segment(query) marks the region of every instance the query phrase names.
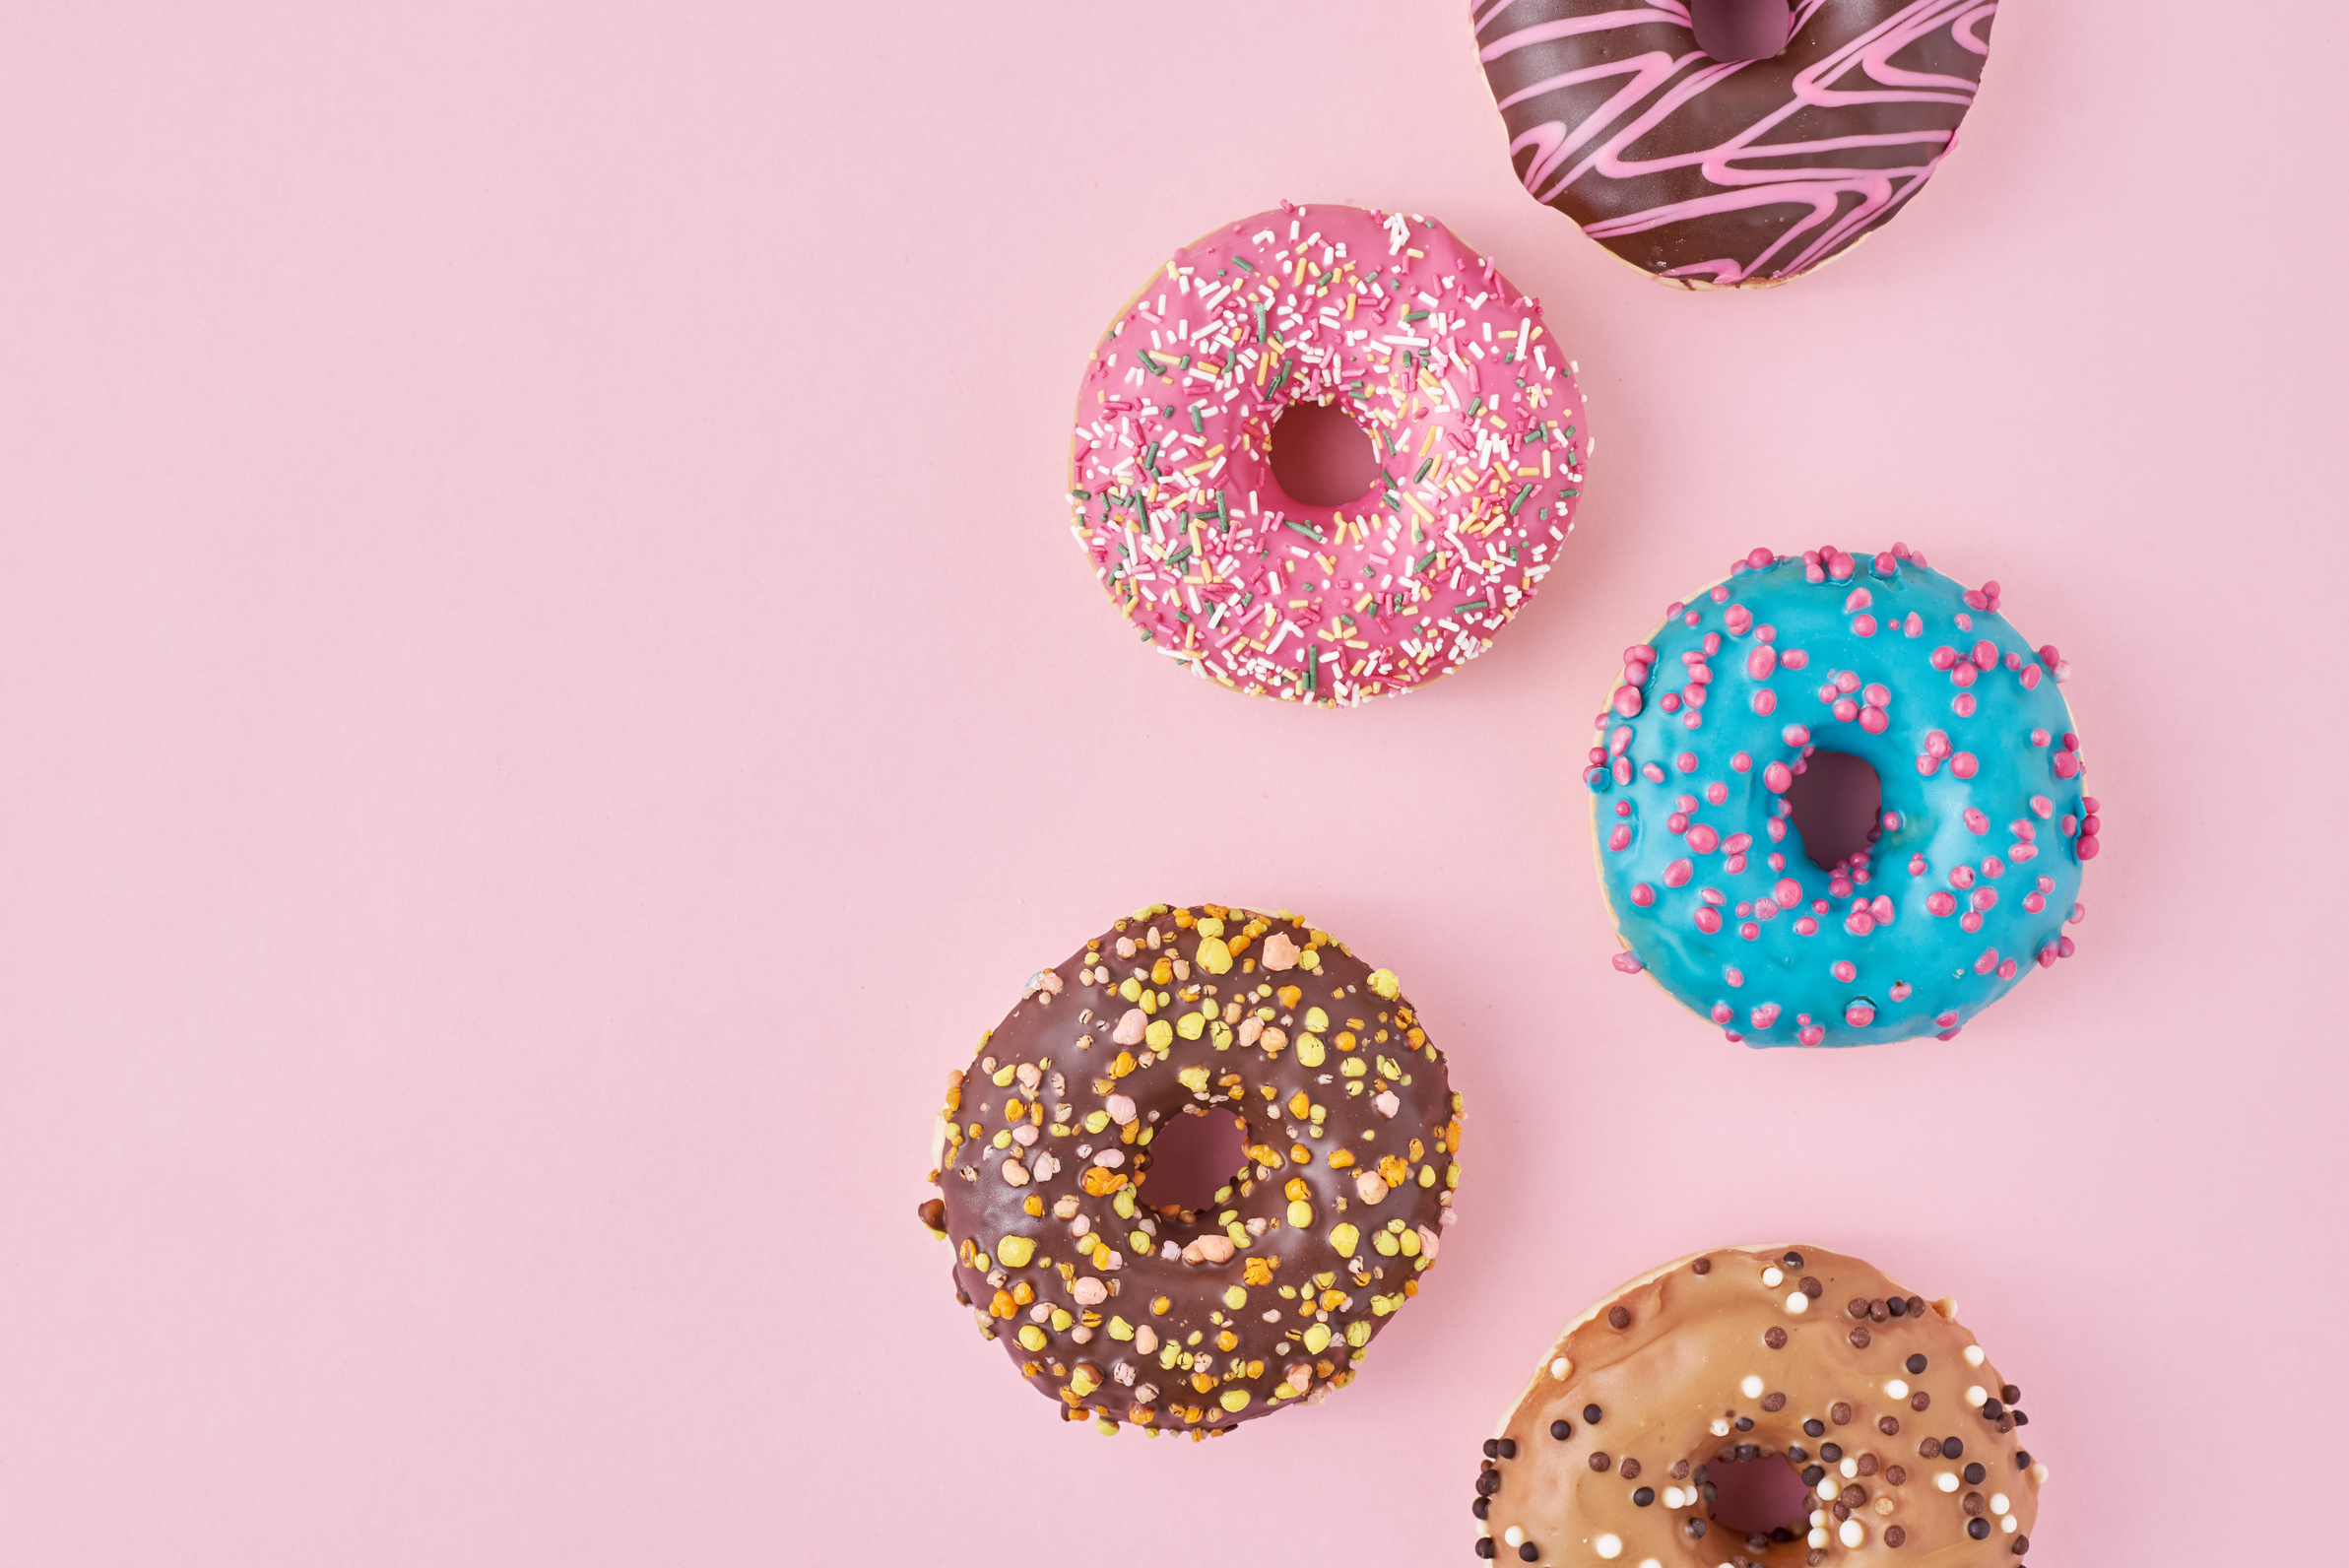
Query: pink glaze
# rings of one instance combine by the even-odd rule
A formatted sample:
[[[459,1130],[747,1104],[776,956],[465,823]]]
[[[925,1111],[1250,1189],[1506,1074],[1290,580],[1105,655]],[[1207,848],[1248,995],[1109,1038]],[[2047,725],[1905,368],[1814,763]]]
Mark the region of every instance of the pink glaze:
[[[1345,207],[1284,207],[1224,228],[1177,253],[1111,324],[1081,381],[1071,461],[1074,528],[1101,582],[1157,650],[1237,690],[1347,706],[1437,679],[1478,654],[1541,582],[1568,533],[1590,442],[1572,365],[1544,330],[1539,306],[1438,223]],[[1364,497],[1334,507],[1300,502],[1283,491],[1269,465],[1270,437],[1280,412],[1295,402],[1337,403],[1369,434],[1384,477]],[[1624,718],[1641,710],[1636,684],[1615,699]]]

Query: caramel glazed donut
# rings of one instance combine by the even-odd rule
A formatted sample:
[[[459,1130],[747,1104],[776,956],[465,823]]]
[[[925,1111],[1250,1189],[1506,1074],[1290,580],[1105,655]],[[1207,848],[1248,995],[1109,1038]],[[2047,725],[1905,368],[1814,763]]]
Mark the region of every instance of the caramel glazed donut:
[[[1940,1568],[2017,1561],[2026,1552],[2046,1469],[2018,1444],[2020,1391],[2002,1380],[1945,1299],[1927,1304],[1864,1262],[1812,1247],[1729,1249],[1683,1259],[1636,1279],[1569,1325],[1485,1451],[1474,1502],[1478,1557],[1582,1562],[1622,1559],[1638,1568],[1731,1568],[1847,1562]],[[1813,1492],[1808,1520],[1734,1538],[1710,1519],[1717,1488],[1708,1467],[1783,1456]]]
[[[955,1294],[1035,1387],[1111,1435],[1123,1424],[1211,1435],[1348,1384],[1373,1336],[1418,1287],[1453,1214],[1462,1125],[1445,1065],[1390,971],[1370,968],[1339,943],[1282,913],[1157,904],[1136,912],[1060,965],[1031,977],[1023,1000],[981,1041],[976,1063],[949,1080],[932,1178],[944,1192],[919,1209],[932,1232],[955,1242]],[[1207,1211],[1142,1203],[1154,1140],[1174,1115],[1235,1114],[1245,1128],[1247,1161]]]

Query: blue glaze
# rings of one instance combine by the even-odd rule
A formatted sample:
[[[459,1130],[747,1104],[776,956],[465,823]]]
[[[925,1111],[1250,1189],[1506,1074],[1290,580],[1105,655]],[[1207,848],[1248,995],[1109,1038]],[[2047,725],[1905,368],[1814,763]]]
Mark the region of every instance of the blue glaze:
[[[2072,950],[2061,931],[2081,885],[2080,830],[2094,835],[2075,749],[2059,766],[2071,721],[2052,670],[1997,612],[1995,584],[1972,593],[1903,551],[1872,559],[1828,552],[1776,559],[1759,551],[1727,581],[1672,611],[1651,641],[1657,659],[1642,683],[1636,660],[1614,693],[1586,781],[1594,792],[1599,878],[1627,949],[1617,967],[1648,970],[1673,997],[1754,1045],[1866,1044],[1954,1031],[2039,965]],[[1831,875],[1806,859],[1781,792],[1795,766],[1814,750],[1850,753],[1880,777],[1884,829],[1875,844]],[[1961,686],[1956,670],[1933,667],[1936,648],[1966,664],[1983,641],[1994,645],[1995,664]],[[1818,694],[1842,671],[1856,677],[1844,719]],[[1871,685],[1889,690],[1880,734],[1859,720]],[[1684,795],[1698,799],[1682,832],[1668,822]],[[1719,895],[1717,931],[1703,930],[1706,888]],[[1775,891],[1790,879],[1800,891],[1793,908],[1778,910]],[[1919,761],[1944,744],[1950,756],[1923,774]],[[1694,683],[1684,654],[1701,660],[1712,680]],[[1751,837],[1741,867],[1734,854],[1739,833]],[[1684,697],[1702,683],[1701,706]]]

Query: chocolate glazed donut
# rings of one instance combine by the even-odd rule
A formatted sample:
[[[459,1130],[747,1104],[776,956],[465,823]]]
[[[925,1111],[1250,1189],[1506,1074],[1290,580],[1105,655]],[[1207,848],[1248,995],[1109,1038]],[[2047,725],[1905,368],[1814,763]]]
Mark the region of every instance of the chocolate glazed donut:
[[[1700,49],[1683,0],[1472,0],[1480,56],[1511,138],[1510,154],[1529,192],[1574,219],[1589,235],[1643,272],[1685,288],[1758,286],[1784,282],[1835,257],[1888,220],[1933,173],[1973,100],[1987,55],[1995,0],[1795,0],[1789,45],[1773,59],[1718,62]]]
[[[1060,1403],[1066,1419],[1210,1435],[1347,1384],[1371,1338],[1418,1287],[1451,1218],[1461,1129],[1445,1064],[1389,970],[1374,970],[1325,934],[1282,914],[1154,905],[1123,920],[1059,966],[1031,977],[1025,995],[949,1083],[933,1176],[943,1195],[920,1206],[925,1224],[956,1245],[955,1291],[1033,1386]],[[1152,1143],[1174,1117],[1234,1114],[1244,1123],[1247,1164],[1199,1211],[1146,1202]]]

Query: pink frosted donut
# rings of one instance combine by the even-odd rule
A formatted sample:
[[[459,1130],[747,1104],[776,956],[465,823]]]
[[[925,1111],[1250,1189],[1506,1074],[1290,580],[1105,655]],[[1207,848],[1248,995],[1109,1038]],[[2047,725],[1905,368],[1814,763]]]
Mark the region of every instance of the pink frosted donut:
[[[1108,327],[1080,386],[1071,464],[1075,533],[1112,598],[1158,650],[1231,688],[1337,707],[1406,689],[1445,675],[1480,652],[1546,575],[1569,530],[1590,440],[1572,364],[1545,331],[1539,306],[1441,225],[1421,217],[1284,205],[1211,233],[1168,260]],[[1331,507],[1297,501],[1275,480],[1269,458],[1272,425],[1288,406],[1337,403],[1369,436],[1382,476],[1359,499]]]

